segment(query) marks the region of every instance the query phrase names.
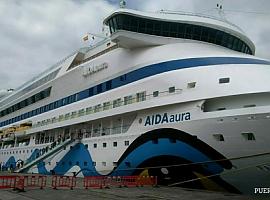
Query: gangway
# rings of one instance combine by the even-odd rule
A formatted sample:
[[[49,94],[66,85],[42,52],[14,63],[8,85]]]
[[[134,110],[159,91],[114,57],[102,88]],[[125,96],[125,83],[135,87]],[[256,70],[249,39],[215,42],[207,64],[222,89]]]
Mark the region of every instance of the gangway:
[[[57,145],[53,148],[49,150],[49,151],[25,164],[23,167],[16,170],[14,171],[19,173],[22,172],[26,172],[26,170],[32,167],[41,161],[56,153],[68,145],[76,141],[77,140],[72,139],[68,139],[63,142]]]

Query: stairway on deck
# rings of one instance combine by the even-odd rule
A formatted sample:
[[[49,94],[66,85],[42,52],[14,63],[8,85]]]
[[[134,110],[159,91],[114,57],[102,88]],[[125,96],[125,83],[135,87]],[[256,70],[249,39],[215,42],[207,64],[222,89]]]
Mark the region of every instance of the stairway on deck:
[[[47,152],[31,161],[30,162],[25,164],[22,168],[15,170],[15,172],[24,172],[28,169],[32,167],[41,161],[45,159],[59,151],[68,145],[76,141],[77,140],[71,139],[69,139],[59,144]]]

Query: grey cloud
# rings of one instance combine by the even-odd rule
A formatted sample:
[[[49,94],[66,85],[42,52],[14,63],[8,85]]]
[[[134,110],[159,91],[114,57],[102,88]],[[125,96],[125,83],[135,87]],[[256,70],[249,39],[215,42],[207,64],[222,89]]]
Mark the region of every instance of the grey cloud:
[[[88,32],[101,32],[102,20],[107,14],[115,10],[115,6],[102,0],[78,1],[72,0],[59,0],[55,1],[51,0],[44,1],[26,0],[11,0],[9,1],[0,1],[0,25],[1,29],[0,34],[0,89],[7,88],[15,88],[33,77],[58,61],[80,47],[85,45],[82,41],[82,37]]]

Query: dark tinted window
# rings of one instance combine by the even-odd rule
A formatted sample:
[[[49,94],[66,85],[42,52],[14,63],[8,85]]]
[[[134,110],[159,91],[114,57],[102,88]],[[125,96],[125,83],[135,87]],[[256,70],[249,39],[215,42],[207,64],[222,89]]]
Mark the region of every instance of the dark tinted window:
[[[242,41],[240,39],[225,32],[211,28],[192,24],[187,24],[172,22],[158,21],[147,19],[122,14],[118,14],[108,21],[109,24],[111,33],[112,33],[118,30],[124,30],[160,36],[181,38],[197,40],[211,43],[223,46],[233,50],[249,54],[252,54],[251,49]]]

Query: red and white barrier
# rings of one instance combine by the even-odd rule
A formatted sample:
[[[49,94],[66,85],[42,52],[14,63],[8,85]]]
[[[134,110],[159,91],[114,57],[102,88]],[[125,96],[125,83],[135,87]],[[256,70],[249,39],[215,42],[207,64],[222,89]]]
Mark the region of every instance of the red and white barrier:
[[[17,176],[0,176],[0,189],[15,188],[16,184],[16,180]]]
[[[51,185],[53,189],[62,188],[70,188],[72,190],[75,186],[76,188],[76,177],[68,176],[60,176],[54,175],[52,178],[52,185]]]
[[[152,186],[156,186],[157,184],[157,177],[149,176],[112,176],[114,177],[106,176],[87,176],[89,177],[84,177],[84,187],[85,189],[92,188],[101,188],[99,189],[110,187],[134,187],[145,186],[149,185]]]
[[[34,188],[36,187],[42,189],[46,187],[47,176],[46,178],[46,176],[38,175],[35,175],[31,176],[24,176],[24,187],[29,187]]]

